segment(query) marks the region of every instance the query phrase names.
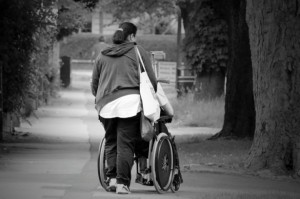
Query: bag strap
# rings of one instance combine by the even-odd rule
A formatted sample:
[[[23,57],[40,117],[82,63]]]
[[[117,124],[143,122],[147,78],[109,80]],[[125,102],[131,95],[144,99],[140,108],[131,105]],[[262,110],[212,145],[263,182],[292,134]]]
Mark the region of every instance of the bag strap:
[[[136,59],[138,67],[139,75],[141,72],[140,63],[139,58],[137,53],[137,49],[136,44],[134,47],[135,51]]]
[[[145,72],[146,72],[145,66],[142,59],[139,51],[136,45],[135,48],[135,49],[137,57],[138,64],[140,72],[141,74],[143,68],[144,73]],[[142,64],[142,68],[141,67]]]
[[[139,58],[138,53],[138,49],[136,44],[134,47],[135,48],[135,52],[138,66],[139,74],[141,77],[141,70]],[[143,114],[143,104],[141,96],[140,96],[141,114]]]

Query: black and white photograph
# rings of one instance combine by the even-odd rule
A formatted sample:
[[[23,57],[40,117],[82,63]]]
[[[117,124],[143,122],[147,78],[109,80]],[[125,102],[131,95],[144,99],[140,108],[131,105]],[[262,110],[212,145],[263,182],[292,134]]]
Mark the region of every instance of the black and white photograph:
[[[141,199],[300,199],[300,0],[0,0],[0,199],[117,199],[122,198]]]

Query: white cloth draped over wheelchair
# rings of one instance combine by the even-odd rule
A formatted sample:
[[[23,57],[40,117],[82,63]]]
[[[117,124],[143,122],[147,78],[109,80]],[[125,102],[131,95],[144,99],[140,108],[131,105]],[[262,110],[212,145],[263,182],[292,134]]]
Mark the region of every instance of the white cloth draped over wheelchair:
[[[164,92],[162,87],[160,83],[158,83],[157,86],[157,93],[156,91],[158,101],[160,105],[167,115],[172,116],[174,116],[174,112],[173,108],[170,103]]]

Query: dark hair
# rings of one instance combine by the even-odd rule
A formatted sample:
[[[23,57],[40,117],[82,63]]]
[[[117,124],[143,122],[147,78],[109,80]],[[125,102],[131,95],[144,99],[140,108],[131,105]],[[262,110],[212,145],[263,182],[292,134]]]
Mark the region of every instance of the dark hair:
[[[114,33],[112,40],[114,44],[119,44],[124,43],[128,36],[132,34],[135,36],[137,32],[137,27],[132,23],[128,22],[124,22],[119,25],[119,29]]]

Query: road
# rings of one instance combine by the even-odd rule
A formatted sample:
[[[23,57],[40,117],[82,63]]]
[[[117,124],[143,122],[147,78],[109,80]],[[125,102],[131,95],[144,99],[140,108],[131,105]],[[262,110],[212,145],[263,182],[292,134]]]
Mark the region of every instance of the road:
[[[260,178],[252,176],[223,174],[211,172],[197,172],[189,171],[183,172],[184,182],[177,193],[157,194],[154,187],[147,187],[132,183],[132,194],[122,196],[104,191],[99,185],[96,167],[97,151],[99,143],[104,134],[103,129],[96,117],[93,105],[93,98],[89,92],[89,71],[73,71],[71,88],[61,90],[59,98],[51,100],[49,105],[41,107],[31,119],[32,126],[25,122],[16,130],[21,133],[13,143],[0,143],[0,199],[41,199],[45,198],[60,199],[125,198],[174,198],[247,198],[284,198],[300,198],[300,184],[292,181],[282,181]]]

